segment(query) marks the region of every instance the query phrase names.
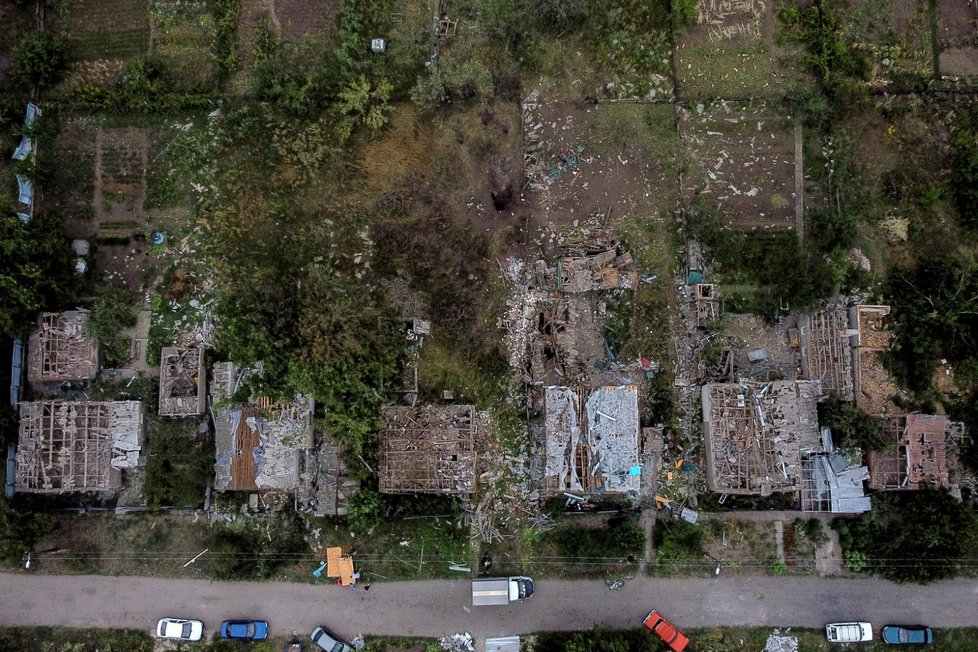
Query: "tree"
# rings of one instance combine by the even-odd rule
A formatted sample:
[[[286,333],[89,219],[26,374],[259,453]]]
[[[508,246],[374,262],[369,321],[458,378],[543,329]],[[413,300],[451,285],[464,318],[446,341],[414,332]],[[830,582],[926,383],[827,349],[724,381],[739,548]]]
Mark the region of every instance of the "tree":
[[[896,582],[915,582],[924,583],[954,577],[962,568],[962,559],[974,544],[978,535],[978,521],[970,506],[939,490],[927,489],[919,491],[884,493],[874,496],[872,510],[856,519],[835,519],[833,526],[839,533],[841,543],[847,559],[869,571]]]
[[[393,86],[383,78],[373,86],[362,74],[358,79],[352,80],[340,93],[335,109],[338,115],[337,132],[340,142],[345,142],[360,126],[364,127],[371,133],[377,132],[387,123],[390,110],[389,101]]]
[[[90,333],[100,346],[100,354],[105,365],[111,367],[118,367],[127,364],[130,358],[130,340],[124,334],[125,330],[136,325],[137,319],[136,306],[128,290],[122,287],[104,286],[99,290],[99,298],[92,304],[87,326]]]
[[[0,334],[11,338],[21,334],[30,326],[39,311],[60,309],[75,295],[80,283],[80,277],[74,273],[73,261],[63,220],[55,216],[41,213],[24,225],[15,215],[0,215]]]
[[[67,42],[49,31],[40,32],[36,31],[27,35],[13,50],[12,75],[17,82],[26,88],[38,87],[43,89],[57,84],[63,77],[69,65]]]
[[[891,357],[891,366],[898,377],[911,389],[918,391],[929,387],[938,356],[944,357],[953,365],[967,368],[978,360],[978,311],[974,308],[978,293],[978,264],[973,253],[965,249],[935,250],[920,248],[916,264],[894,268],[887,279],[884,294],[892,307],[891,315],[894,351]]]
[[[16,510],[4,499],[0,497],[0,560],[11,564],[20,563],[24,555],[33,550],[34,546],[46,535],[53,530],[56,524],[55,518],[49,514],[24,510]]]
[[[868,415],[850,401],[845,401],[832,397],[818,404],[818,416],[820,424],[831,429],[834,443],[837,447],[844,449],[861,448],[867,447],[872,450],[882,451],[892,446],[893,442],[886,439],[883,432],[881,421]]]

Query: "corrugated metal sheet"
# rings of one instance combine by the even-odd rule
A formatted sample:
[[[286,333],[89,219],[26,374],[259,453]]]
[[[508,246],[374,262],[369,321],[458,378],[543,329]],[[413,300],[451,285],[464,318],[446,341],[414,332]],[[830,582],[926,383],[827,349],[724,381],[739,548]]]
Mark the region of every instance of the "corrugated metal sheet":
[[[504,637],[487,638],[485,642],[485,652],[520,652],[520,640],[519,636],[510,636]]]

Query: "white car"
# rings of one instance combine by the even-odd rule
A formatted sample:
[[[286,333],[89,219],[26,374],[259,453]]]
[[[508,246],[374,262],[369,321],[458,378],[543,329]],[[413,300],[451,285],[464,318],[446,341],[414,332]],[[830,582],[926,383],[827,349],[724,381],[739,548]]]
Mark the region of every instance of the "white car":
[[[160,638],[193,641],[198,641],[202,639],[204,627],[203,623],[199,620],[195,620],[175,618],[164,618],[158,621],[156,629],[156,633]]]
[[[829,642],[847,643],[852,642],[864,642],[873,640],[873,630],[871,624],[867,622],[844,622],[840,623],[833,623],[826,625],[826,635]]]

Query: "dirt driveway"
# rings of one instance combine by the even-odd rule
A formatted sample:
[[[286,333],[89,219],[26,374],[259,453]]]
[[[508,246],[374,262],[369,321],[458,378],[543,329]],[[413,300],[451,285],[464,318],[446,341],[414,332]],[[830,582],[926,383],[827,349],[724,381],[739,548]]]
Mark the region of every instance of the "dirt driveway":
[[[288,635],[293,629],[304,633],[323,623],[349,639],[358,633],[431,636],[467,630],[480,640],[490,636],[549,630],[588,629],[593,623],[613,628],[635,627],[653,606],[682,627],[732,625],[820,627],[833,620],[864,619],[880,626],[890,622],[919,622],[938,627],[973,626],[978,581],[958,580],[923,586],[899,586],[882,580],[797,577],[682,579],[633,579],[619,592],[609,592],[602,581],[540,581],[535,596],[523,604],[475,609],[470,606],[469,583],[464,580],[374,584],[369,592],[333,586],[278,583],[233,583],[129,577],[0,574],[0,623],[8,625],[60,625],[76,627],[118,627],[149,628],[164,615],[202,618],[210,632],[226,617],[267,618],[275,635]]]

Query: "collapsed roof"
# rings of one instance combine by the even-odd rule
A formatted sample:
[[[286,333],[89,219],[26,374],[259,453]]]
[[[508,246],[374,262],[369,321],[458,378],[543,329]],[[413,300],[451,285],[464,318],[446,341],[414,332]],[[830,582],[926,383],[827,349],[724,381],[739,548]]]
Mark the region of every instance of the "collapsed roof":
[[[36,401],[20,403],[20,426],[16,457],[16,490],[24,492],[52,493],[119,489],[122,484],[122,470],[136,467],[145,439],[145,416],[143,404],[137,401]]]
[[[707,485],[711,491],[730,494],[767,496],[774,492],[797,491],[801,482],[802,453],[822,450],[817,418],[817,399],[821,392],[818,381],[797,381],[745,382],[738,384],[707,384],[702,387],[702,405],[706,451]]]
[[[203,346],[190,348],[164,347],[161,354],[160,379],[159,414],[165,416],[182,416],[201,415],[204,410],[204,389],[206,381],[204,367]]]
[[[474,443],[479,421],[474,405],[457,405],[439,406],[423,405],[414,407],[398,406],[387,407],[381,412],[384,423],[380,436],[378,471],[381,493],[426,493],[452,495],[470,495],[476,490],[476,455]]]
[[[291,402],[277,401],[263,397],[247,404],[226,404],[227,399],[234,393],[241,380],[250,371],[228,362],[214,364],[214,379],[211,392],[212,400],[217,406],[212,412],[215,429],[216,462],[215,467],[215,490],[222,491],[293,490],[299,487],[303,455],[313,444],[311,420],[314,406],[312,399],[297,393]]]
[[[545,395],[545,418],[544,481],[546,490],[561,492],[638,492],[640,485],[638,450],[638,388],[634,385],[596,387],[590,390],[585,399],[584,391],[558,386],[547,387]]]
[[[65,381],[84,381],[94,379],[98,371],[98,346],[87,330],[89,314],[87,310],[77,310],[60,313],[43,313],[38,317],[37,327],[30,335],[28,349],[29,353],[28,382]]]

